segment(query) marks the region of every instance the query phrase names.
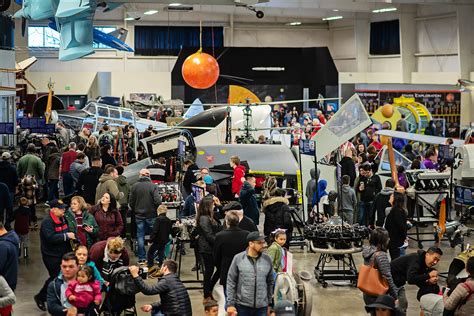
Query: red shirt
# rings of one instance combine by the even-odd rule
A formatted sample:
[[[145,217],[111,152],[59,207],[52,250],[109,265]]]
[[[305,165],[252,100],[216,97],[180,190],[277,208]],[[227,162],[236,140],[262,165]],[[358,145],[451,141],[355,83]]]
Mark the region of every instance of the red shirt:
[[[68,152],[63,153],[61,160],[61,174],[69,172],[70,168],[70,166],[76,159],[77,155],[76,151],[72,150],[66,151]]]
[[[240,193],[240,191],[243,185],[243,183],[241,179],[245,176],[246,170],[245,166],[241,165],[239,165],[235,167],[232,181],[232,185],[231,189],[233,194],[235,195],[235,194],[239,195]]]

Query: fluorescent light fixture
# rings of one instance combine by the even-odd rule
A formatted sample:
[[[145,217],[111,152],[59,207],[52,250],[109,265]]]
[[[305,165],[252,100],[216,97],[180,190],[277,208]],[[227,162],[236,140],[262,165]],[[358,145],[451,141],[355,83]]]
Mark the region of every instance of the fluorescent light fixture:
[[[286,23],[286,25],[295,26],[301,25],[302,23],[303,22],[296,21],[294,22]]]
[[[339,12],[339,9],[334,9],[331,11],[335,12]]]
[[[385,8],[372,10],[373,13],[381,13],[388,12],[397,11],[397,8],[396,7],[392,7],[390,8]]]
[[[174,7],[180,6],[183,4],[179,3],[171,3],[167,6]]]
[[[285,68],[283,67],[252,67],[252,70],[255,71],[273,71],[271,72],[285,71]]]
[[[131,21],[136,20],[132,17],[128,17],[123,20],[127,21]]]
[[[159,12],[158,10],[151,10],[144,12],[144,15],[153,15]]]
[[[334,20],[343,19],[343,16],[331,16],[333,17],[328,17],[321,19],[324,21],[329,21]]]

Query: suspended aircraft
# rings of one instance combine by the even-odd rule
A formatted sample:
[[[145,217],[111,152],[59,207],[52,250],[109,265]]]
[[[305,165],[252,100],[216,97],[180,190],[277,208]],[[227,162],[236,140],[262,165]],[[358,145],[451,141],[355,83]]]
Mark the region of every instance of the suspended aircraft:
[[[37,60],[37,58],[35,57],[31,57],[27,59],[18,63],[16,63],[16,65],[14,69],[4,68],[0,68],[0,73],[15,73],[16,75],[16,79],[21,79],[23,80],[35,90],[36,90],[36,88],[31,82],[31,81],[26,78],[25,74],[26,70],[32,66]],[[23,89],[23,88],[0,86],[0,90],[7,91],[19,91]]]
[[[474,81],[469,80],[465,79],[459,79],[457,83],[457,86],[460,87],[460,91],[462,92],[469,91],[474,91]]]

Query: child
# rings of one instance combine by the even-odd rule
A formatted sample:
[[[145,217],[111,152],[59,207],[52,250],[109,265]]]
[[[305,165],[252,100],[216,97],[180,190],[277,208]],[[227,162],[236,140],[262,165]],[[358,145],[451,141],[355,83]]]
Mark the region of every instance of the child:
[[[204,305],[205,315],[208,316],[218,316],[219,308],[219,307],[218,303],[214,300],[210,300],[205,304]]]
[[[85,264],[79,270],[77,274],[77,280],[69,282],[68,287],[65,292],[66,296],[70,303],[78,309],[78,315],[94,315],[94,310],[96,315],[102,299],[99,282],[94,280],[93,269]]]
[[[152,230],[151,237],[152,244],[149,249],[147,257],[148,261],[148,268],[150,269],[154,264],[155,253],[158,252],[158,263],[160,266],[165,258],[165,250],[166,246],[169,241],[169,236],[171,232],[172,226],[172,222],[167,216],[167,207],[164,205],[160,205],[157,210],[158,217],[155,222]],[[151,270],[148,271],[151,272]]]
[[[101,275],[94,262],[88,260],[88,251],[87,247],[83,245],[80,245],[76,248],[75,253],[80,267],[84,266],[89,266],[93,271],[94,279],[99,282],[101,286],[107,283],[103,278]]]
[[[29,240],[28,236],[29,232],[29,226],[31,210],[28,206],[28,199],[22,196],[19,201],[19,206],[14,212],[15,221],[14,226],[15,231],[18,235],[20,239],[20,244],[23,248],[23,254],[25,258],[28,257],[28,246]]]
[[[272,259],[272,263],[275,273],[282,272],[286,272],[286,268],[287,250],[283,246],[285,245],[287,237],[286,234],[286,230],[282,229],[277,229],[271,233],[272,238],[274,241],[268,249],[267,252],[268,256]]]
[[[343,221],[351,225],[353,224],[353,216],[357,203],[356,195],[354,189],[350,185],[350,176],[345,174],[342,178],[342,182],[341,205],[340,217],[344,220]]]

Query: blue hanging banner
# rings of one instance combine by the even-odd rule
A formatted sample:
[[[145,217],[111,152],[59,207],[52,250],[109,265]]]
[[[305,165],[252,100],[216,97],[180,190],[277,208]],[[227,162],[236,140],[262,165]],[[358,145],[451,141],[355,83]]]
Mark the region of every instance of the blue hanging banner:
[[[13,135],[14,133],[14,124],[12,123],[0,123],[0,135]]]
[[[315,142],[312,140],[300,140],[299,143],[299,150],[302,155],[306,155],[315,156]]]

